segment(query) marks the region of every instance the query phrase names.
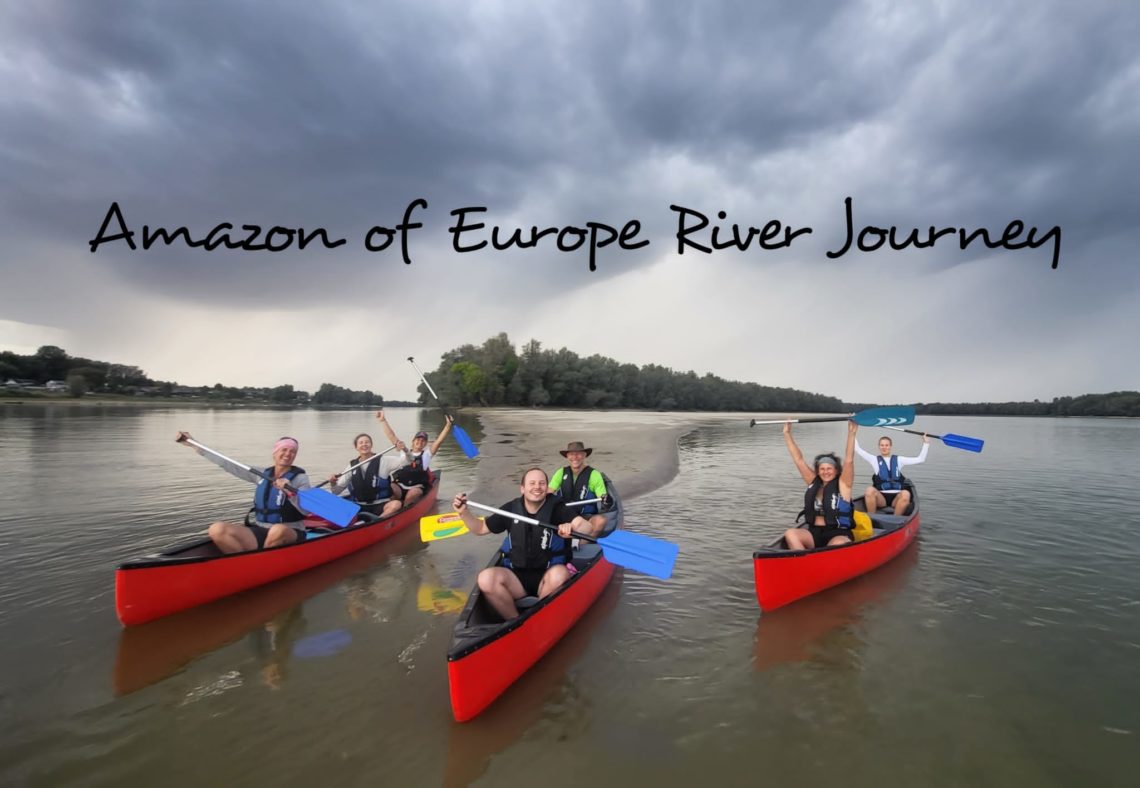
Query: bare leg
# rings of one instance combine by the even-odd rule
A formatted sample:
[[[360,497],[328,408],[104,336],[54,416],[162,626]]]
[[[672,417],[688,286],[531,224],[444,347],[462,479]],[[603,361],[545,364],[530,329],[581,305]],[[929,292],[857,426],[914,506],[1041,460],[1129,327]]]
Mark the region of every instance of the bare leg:
[[[251,551],[258,549],[257,539],[248,527],[241,525],[221,521],[210,524],[208,531],[208,535],[223,554]]]
[[[560,588],[571,576],[569,571],[565,565],[557,564],[549,567],[541,579],[538,591],[539,598],[545,598]]]
[[[477,585],[488,601],[504,620],[510,620],[518,617],[518,611],[514,601],[526,595],[521,583],[516,575],[509,569],[502,567],[491,567],[481,571],[477,578]]]
[[[894,515],[904,515],[909,507],[911,498],[909,491],[903,490],[897,494],[892,502]]]
[[[299,536],[297,532],[294,528],[278,523],[273,525],[270,529],[265,541],[265,548],[269,548],[284,545],[295,543],[299,540]]]
[[[886,501],[883,495],[874,486],[870,486],[865,490],[864,498],[866,509],[868,514],[874,514],[877,509],[886,506]]]
[[[844,536],[835,536],[828,541],[827,546],[831,546],[844,544],[848,543],[852,541],[850,537]]]
[[[386,502],[383,507],[381,512],[381,516],[387,516],[399,511],[402,507],[401,501],[394,499]]]
[[[800,528],[793,528],[787,530],[784,535],[784,540],[787,545],[789,550],[803,550],[815,548],[814,539],[810,531]]]
[[[422,498],[425,492],[419,487],[414,487],[405,491],[404,496],[404,506],[409,507]]]

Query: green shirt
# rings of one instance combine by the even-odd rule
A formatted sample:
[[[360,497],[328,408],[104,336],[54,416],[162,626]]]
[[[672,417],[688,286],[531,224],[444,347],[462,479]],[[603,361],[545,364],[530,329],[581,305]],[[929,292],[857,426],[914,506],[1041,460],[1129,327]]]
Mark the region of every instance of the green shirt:
[[[592,469],[588,483],[588,487],[594,498],[601,498],[607,495],[607,490],[601,473],[596,469]],[[565,468],[559,468],[551,477],[548,486],[551,492],[560,492],[564,477],[564,472]]]

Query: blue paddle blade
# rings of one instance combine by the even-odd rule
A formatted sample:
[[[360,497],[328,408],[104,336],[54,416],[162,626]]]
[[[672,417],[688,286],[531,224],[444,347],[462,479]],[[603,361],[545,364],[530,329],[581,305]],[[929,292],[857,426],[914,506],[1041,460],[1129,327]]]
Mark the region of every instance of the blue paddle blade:
[[[607,536],[598,539],[597,544],[602,548],[604,557],[613,564],[667,580],[671,575],[679,549],[678,545],[667,541],[621,530],[617,530]]]
[[[452,429],[453,436],[463,452],[469,458],[474,458],[479,455],[479,451],[477,447],[466,431],[457,424],[453,424]]]
[[[913,407],[902,406],[900,407],[885,407],[868,409],[857,413],[852,416],[852,420],[861,426],[876,427],[898,426],[912,424],[915,418],[915,411]]]
[[[351,635],[346,629],[339,629],[302,638],[295,643],[292,652],[293,656],[303,659],[330,656],[340,651],[350,643],[352,639]]]
[[[955,434],[946,434],[940,438],[945,445],[978,453],[982,451],[984,444],[984,440]]]
[[[335,524],[342,527],[348,526],[360,511],[360,506],[347,499],[335,495],[323,489],[308,488],[298,492],[298,497],[301,508]]]

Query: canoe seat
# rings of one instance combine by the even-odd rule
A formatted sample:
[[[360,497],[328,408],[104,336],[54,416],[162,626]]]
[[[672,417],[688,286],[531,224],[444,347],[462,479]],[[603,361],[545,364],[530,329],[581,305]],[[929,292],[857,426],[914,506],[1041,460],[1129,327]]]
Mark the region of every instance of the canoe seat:
[[[534,596],[525,596],[515,600],[515,605],[518,610],[524,610],[533,607],[539,603],[539,598]]]

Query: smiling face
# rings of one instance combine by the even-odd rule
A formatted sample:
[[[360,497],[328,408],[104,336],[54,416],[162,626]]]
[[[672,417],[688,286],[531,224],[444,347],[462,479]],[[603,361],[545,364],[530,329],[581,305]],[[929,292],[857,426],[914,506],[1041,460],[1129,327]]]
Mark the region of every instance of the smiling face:
[[[275,450],[272,455],[275,465],[281,467],[288,467],[292,465],[297,455],[297,449],[291,446],[284,446]]]
[[[371,437],[361,433],[356,439],[354,445],[356,449],[362,457],[366,457],[372,452],[373,444]]]
[[[548,481],[545,471],[535,468],[526,472],[520,487],[520,491],[524,499],[529,503],[541,505],[545,499],[547,494]]]
[[[825,484],[829,482],[835,478],[837,474],[836,466],[828,462],[823,462],[817,466],[817,474]]]
[[[573,472],[576,475],[584,466],[587,454],[583,451],[568,451],[566,457]]]
[[[892,451],[893,443],[889,437],[883,437],[879,439],[878,446],[880,453],[883,457],[889,457]]]
[[[412,451],[418,453],[423,451],[427,444],[427,438],[423,436],[418,436],[413,439],[411,446]]]

